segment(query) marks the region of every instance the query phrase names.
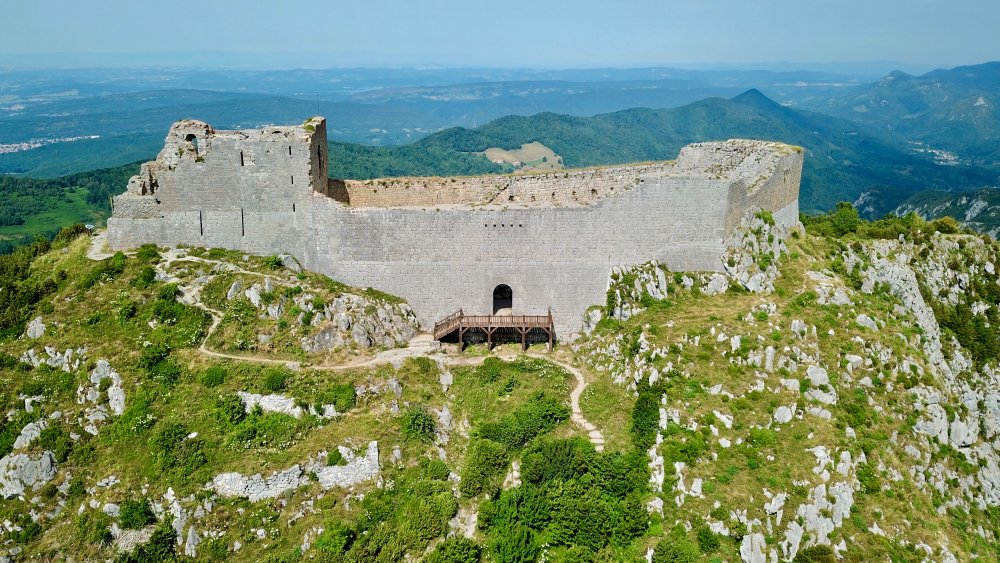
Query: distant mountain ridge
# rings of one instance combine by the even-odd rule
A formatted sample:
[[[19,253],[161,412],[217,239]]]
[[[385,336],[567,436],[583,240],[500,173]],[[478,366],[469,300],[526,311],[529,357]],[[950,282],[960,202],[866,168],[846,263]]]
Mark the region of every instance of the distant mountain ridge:
[[[1000,62],[989,62],[983,64],[936,70],[917,77],[896,70],[875,83],[855,88],[822,104],[812,105],[813,109],[869,125],[884,134],[906,141],[918,141],[932,148],[954,152],[962,162],[988,166],[1000,166],[1000,112],[996,109],[1000,101]]]
[[[331,158],[331,174],[340,178],[368,178],[390,175],[417,175],[433,172],[433,167],[421,166],[406,167],[406,160],[415,153],[450,155],[448,162],[453,165],[460,157],[457,153],[474,153],[493,147],[512,149],[537,140],[563,157],[566,166],[576,167],[673,158],[682,146],[694,142],[741,137],[775,140],[803,146],[807,152],[802,188],[802,210],[819,211],[833,207],[838,201],[852,201],[867,191],[877,189],[883,200],[868,206],[868,216],[881,216],[914,193],[930,189],[956,191],[973,189],[996,183],[996,173],[978,168],[962,166],[942,166],[925,157],[912,153],[879,136],[866,127],[847,120],[781,106],[754,88],[730,99],[710,98],[674,109],[637,108],[589,117],[543,113],[532,116],[506,116],[475,129],[451,128],[400,147],[373,148],[333,144]],[[481,164],[474,173],[482,173],[488,166]],[[451,167],[442,173],[463,173]]]

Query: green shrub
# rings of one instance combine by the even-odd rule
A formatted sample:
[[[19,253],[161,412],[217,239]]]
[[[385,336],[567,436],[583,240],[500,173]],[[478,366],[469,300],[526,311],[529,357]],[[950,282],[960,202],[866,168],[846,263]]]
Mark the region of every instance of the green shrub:
[[[316,394],[314,401],[317,406],[332,404],[338,413],[342,414],[348,411],[355,406],[357,395],[354,385],[350,384],[335,384]]]
[[[861,464],[857,472],[857,476],[861,486],[861,492],[864,494],[875,494],[881,491],[881,482],[876,468],[870,463]]]
[[[331,448],[327,455],[327,466],[342,466],[347,464],[346,460],[343,455],[338,448]]]
[[[826,545],[815,545],[800,550],[796,555],[793,561],[795,563],[835,563],[837,559],[831,547]]]
[[[481,551],[479,545],[472,540],[461,536],[453,536],[446,539],[437,546],[424,560],[428,563],[478,563],[481,559]]]
[[[220,366],[211,366],[202,373],[201,382],[204,386],[209,388],[219,386],[225,382],[227,375],[227,370]]]
[[[491,543],[490,548],[495,560],[504,563],[535,563],[541,550],[534,540],[534,534],[529,528],[522,526],[516,526],[507,534],[494,539]]]
[[[75,517],[76,536],[79,544],[84,545],[96,545],[101,546],[110,544],[113,540],[110,528],[112,521],[110,517],[102,512],[86,511]]]
[[[170,346],[161,343],[148,346],[142,349],[138,363],[138,367],[149,370],[167,358],[170,352]]]
[[[559,401],[540,392],[533,395],[526,404],[506,415],[497,422],[483,424],[478,431],[478,436],[504,445],[511,449],[518,449],[522,447],[530,440],[552,429],[569,418],[569,409]]]
[[[652,560],[653,563],[695,563],[701,559],[701,553],[697,545],[683,537],[672,537],[661,541],[655,548]]]
[[[282,368],[266,368],[263,373],[264,377],[263,382],[263,388],[266,392],[273,393],[286,389],[287,381],[291,374],[286,370]]]
[[[477,367],[475,371],[479,380],[483,383],[492,383],[498,380],[504,372],[504,362],[498,358],[491,356],[484,359],[483,363]]]
[[[203,451],[203,441],[198,438],[188,438],[189,430],[181,423],[172,422],[161,424],[159,429],[150,440],[150,444],[157,466],[162,470],[176,469],[186,475],[205,464],[207,459]]]
[[[166,359],[158,363],[149,370],[149,374],[152,379],[164,385],[170,386],[179,382],[183,373],[183,369],[177,363],[170,359]]]
[[[136,278],[134,278],[129,284],[139,289],[143,289],[148,287],[154,283],[156,274],[155,270],[150,266],[144,266],[140,271]]]
[[[136,257],[139,261],[147,263],[158,263],[161,257],[156,246],[152,244],[146,244],[141,246],[140,246],[136,253]]]
[[[721,545],[718,535],[714,532],[706,525],[702,525],[696,528],[696,535],[699,546],[702,552],[707,554],[718,550]]]
[[[507,450],[502,444],[486,439],[478,439],[471,444],[466,458],[466,464],[461,474],[460,490],[465,497],[473,497],[496,485],[496,481],[506,471],[509,460]]]
[[[229,446],[239,449],[268,447],[283,448],[290,446],[298,436],[300,431],[309,424],[306,420],[300,420],[281,413],[265,413],[257,406],[235,427],[228,440]]]
[[[418,440],[424,442],[429,442],[433,441],[436,430],[436,425],[432,417],[425,407],[421,406],[411,406],[403,417],[403,428],[404,432],[408,438]]]
[[[322,560],[334,560],[343,556],[354,542],[355,536],[355,531],[340,521],[333,521],[327,523],[323,532],[314,542],[313,547],[317,552]]]
[[[128,499],[121,504],[119,518],[122,527],[126,529],[141,529],[150,524],[156,522],[156,518],[147,499]]]
[[[216,414],[218,419],[224,423],[232,425],[240,423],[246,416],[246,412],[244,403],[238,394],[233,393],[220,396],[216,401]]]
[[[521,466],[521,474],[524,481],[535,483],[540,483],[558,479],[563,481],[578,478],[588,472],[597,455],[593,445],[585,439],[581,438],[565,439],[542,440],[535,443],[528,449],[522,457]]]
[[[425,478],[438,481],[446,481],[449,477],[451,472],[446,463],[439,459],[434,459],[423,457],[418,463],[418,468],[421,475]]]
[[[945,216],[931,222],[931,228],[935,231],[945,234],[951,234],[958,233],[961,229],[960,223],[954,218],[949,216]]]
[[[70,453],[73,448],[73,442],[70,437],[69,433],[59,426],[55,425],[51,425],[42,430],[37,439],[37,445],[41,448],[52,452],[57,462],[62,463],[68,459]]]
[[[659,388],[651,388],[647,385],[643,385],[639,390],[639,395],[632,409],[631,423],[629,428],[632,440],[636,448],[646,452],[656,441],[656,436],[659,430],[659,401],[663,390]]]
[[[279,269],[283,267],[283,261],[278,255],[272,255],[264,258],[264,265],[271,269]]]
[[[749,432],[749,436],[746,442],[751,446],[759,448],[764,447],[771,447],[777,445],[777,436],[776,432],[770,429],[762,428],[752,428]]]
[[[59,230],[53,239],[53,244],[65,244],[71,242],[81,235],[89,233],[89,232],[83,223],[75,223]]]

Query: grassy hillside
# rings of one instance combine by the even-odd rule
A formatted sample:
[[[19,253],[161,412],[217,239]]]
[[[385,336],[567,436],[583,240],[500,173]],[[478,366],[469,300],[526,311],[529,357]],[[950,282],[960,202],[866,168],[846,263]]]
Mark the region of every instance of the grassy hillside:
[[[77,223],[102,224],[110,212],[110,197],[123,192],[129,178],[139,172],[139,163],[82,173],[49,180],[0,175],[0,253],[9,252],[13,247],[30,241],[39,235],[51,238],[62,228]]]
[[[7,520],[0,553],[30,559],[349,561],[632,561],[727,561],[774,555],[784,560],[1000,560],[1000,515],[997,388],[992,374],[1000,360],[1000,291],[993,269],[1000,261],[1000,244],[957,232],[953,221],[928,223],[912,217],[865,223],[851,207],[843,207],[787,237],[762,214],[746,225],[747,254],[759,268],[777,273],[772,293],[751,294],[734,278],[724,291],[706,274],[670,272],[653,263],[616,272],[592,332],[550,354],[519,355],[514,346],[440,353],[403,348],[379,353],[348,344],[334,356],[290,349],[340,321],[317,319],[338,300],[371,299],[353,311],[351,325],[391,316],[378,308],[402,305],[393,298],[284,268],[280,261],[220,251],[153,249],[93,261],[84,256],[91,241],[65,232],[51,248],[42,242],[0,259],[0,296],[9,315],[0,318],[0,381],[6,418],[0,426],[0,518]],[[584,426],[571,420],[571,389],[583,384],[579,414],[603,436],[603,452],[590,442]],[[245,397],[265,395],[278,402],[250,408]],[[216,330],[246,332],[237,338],[212,339]],[[46,461],[32,477],[16,466]],[[784,250],[757,251],[762,240]]]

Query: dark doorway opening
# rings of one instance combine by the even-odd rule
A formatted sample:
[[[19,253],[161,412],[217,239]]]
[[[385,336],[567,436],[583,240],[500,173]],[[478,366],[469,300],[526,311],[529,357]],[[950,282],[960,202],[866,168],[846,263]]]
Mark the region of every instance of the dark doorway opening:
[[[188,134],[185,138],[186,142],[192,144],[195,155],[198,156],[199,152],[199,145],[197,136],[193,134]]]
[[[512,315],[513,295],[511,287],[505,284],[497,285],[493,292],[493,315]]]

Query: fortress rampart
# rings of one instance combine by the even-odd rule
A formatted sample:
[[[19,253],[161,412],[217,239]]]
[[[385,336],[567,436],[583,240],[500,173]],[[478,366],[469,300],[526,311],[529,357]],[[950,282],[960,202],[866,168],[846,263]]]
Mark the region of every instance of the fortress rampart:
[[[738,140],[690,145],[682,150],[676,161],[585,169],[525,176],[507,175],[460,178],[399,178],[365,181],[327,180],[326,120],[314,118],[300,126],[217,132],[202,122],[182,121],[172,126],[160,155],[130,181],[127,191],[113,200],[113,213],[108,225],[110,246],[120,249],[147,243],[230,248],[260,255],[293,254],[305,267],[351,285],[376,288],[406,298],[425,327],[462,307],[469,314],[491,314],[495,287],[510,286],[514,314],[545,314],[551,306],[557,332],[564,336],[580,328],[583,312],[591,305],[603,303],[610,268],[656,259],[677,271],[720,271],[727,242],[745,211],[758,207],[772,212],[777,223],[791,226],[798,222],[798,194],[802,162],[801,151],[780,143]]]

